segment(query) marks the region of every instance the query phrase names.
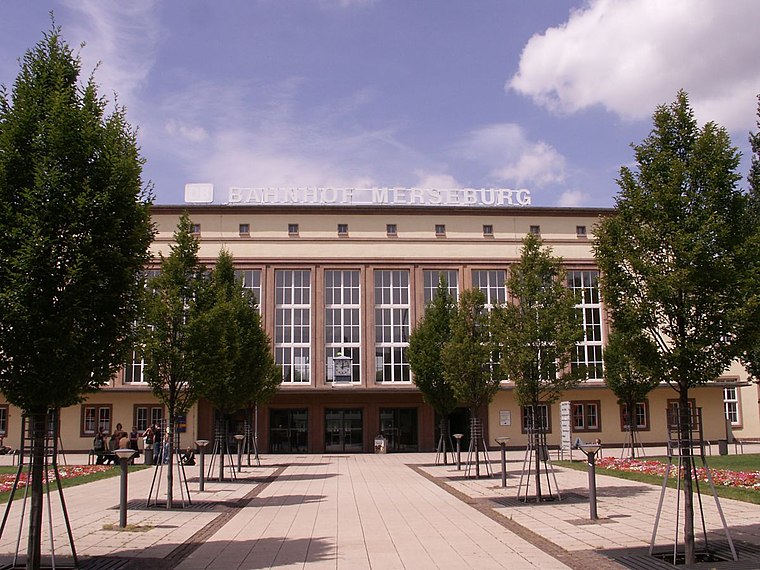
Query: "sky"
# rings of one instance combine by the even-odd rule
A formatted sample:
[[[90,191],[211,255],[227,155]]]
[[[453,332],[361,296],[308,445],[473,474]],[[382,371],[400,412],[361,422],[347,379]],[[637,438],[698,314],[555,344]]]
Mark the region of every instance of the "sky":
[[[11,90],[22,57],[51,27],[51,10],[63,36],[81,58],[84,81],[94,71],[100,94],[126,107],[128,121],[137,128],[146,182],[152,183],[157,204],[182,204],[186,183],[213,183],[217,197],[232,187],[315,187],[526,188],[536,206],[613,207],[620,166],[634,166],[632,145],[647,137],[656,106],[673,102],[679,89],[687,91],[698,122],[714,121],[726,128],[743,155],[742,174],[746,174],[750,158],[748,134],[757,129],[757,96],[760,92],[760,33],[760,3],[756,0],[296,0],[129,0],[0,0],[0,82]]]

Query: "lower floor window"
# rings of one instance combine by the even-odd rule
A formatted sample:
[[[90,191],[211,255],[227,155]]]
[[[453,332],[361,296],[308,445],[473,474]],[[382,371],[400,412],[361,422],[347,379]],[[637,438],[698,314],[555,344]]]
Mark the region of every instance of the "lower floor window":
[[[739,425],[740,423],[739,405],[737,389],[735,386],[724,388],[724,404],[725,418],[730,422],[732,426]]]
[[[8,435],[8,419],[9,405],[0,405],[0,436],[4,437]]]
[[[81,432],[82,436],[94,436],[98,429],[102,429],[105,434],[111,434],[111,429],[112,407],[110,404],[106,405],[94,405],[86,404],[82,406]]]
[[[572,402],[572,418],[574,431],[600,431],[600,402],[595,401],[591,402]]]
[[[159,405],[152,405],[147,404],[143,405],[135,405],[134,410],[134,415],[133,426],[135,426],[139,432],[144,432],[150,425],[162,425],[163,415],[163,407]]]
[[[534,429],[543,429],[547,433],[551,433],[551,421],[549,404],[540,404],[535,407],[535,413],[533,406],[522,406],[522,432],[526,433]]]
[[[621,420],[621,429],[624,431],[628,431],[632,425],[634,427],[638,430],[649,430],[649,413],[648,402],[644,401],[645,402],[638,402],[634,405],[632,413],[629,412],[628,405],[624,404],[620,406]]]

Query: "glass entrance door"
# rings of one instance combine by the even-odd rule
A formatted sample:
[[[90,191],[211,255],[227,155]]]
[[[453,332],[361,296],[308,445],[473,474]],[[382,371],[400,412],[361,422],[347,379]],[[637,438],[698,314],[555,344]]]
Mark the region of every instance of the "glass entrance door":
[[[325,452],[363,452],[363,432],[362,409],[327,409],[325,412]]]

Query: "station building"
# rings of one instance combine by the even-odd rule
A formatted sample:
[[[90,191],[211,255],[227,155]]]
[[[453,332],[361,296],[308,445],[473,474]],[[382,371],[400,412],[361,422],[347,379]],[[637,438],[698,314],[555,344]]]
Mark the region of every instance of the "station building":
[[[600,295],[592,248],[595,226],[611,209],[530,207],[527,191],[504,191],[474,196],[466,190],[449,191],[374,190],[374,200],[359,201],[357,194],[318,194],[318,190],[280,194],[232,189],[225,204],[156,205],[151,213],[158,232],[152,253],[167,255],[181,213],[188,211],[200,242],[200,259],[210,267],[223,247],[232,254],[244,285],[256,294],[264,325],[283,374],[281,389],[271,402],[257,410],[256,427],[260,451],[276,453],[371,453],[374,439],[382,431],[391,452],[433,451],[437,441],[437,418],[414,385],[406,353],[410,335],[443,274],[453,294],[476,287],[485,293],[488,307],[510,300],[506,282],[510,266],[519,260],[524,235],[535,232],[565,263],[568,287],[576,291],[586,334],[577,351],[576,362],[588,366],[589,379],[563,395],[560,401],[542,407],[550,446],[560,446],[562,410],[575,438],[587,441],[601,439],[606,445],[622,445],[626,438],[626,424],[635,420],[643,445],[665,443],[666,408],[675,404],[677,393],[667,385],[657,387],[628,414],[605,385],[602,355],[610,327]],[[109,385],[79,405],[61,411],[62,444],[66,450],[88,450],[98,425],[110,432],[118,421],[128,432],[133,425],[141,430],[165,414],[143,379],[143,365],[138,351]],[[759,391],[737,364],[710,384],[690,391],[695,405],[702,408],[706,440],[715,441],[729,437],[756,439],[760,437]],[[495,437],[510,437],[509,447],[525,447],[527,418],[514,398],[514,386],[505,381],[488,409],[481,410],[488,445],[495,446]],[[181,446],[192,446],[195,439],[213,439],[214,409],[203,400],[191,409],[181,427]],[[20,425],[20,412],[0,405],[0,430],[14,447]],[[334,357],[351,357],[350,382],[335,382]],[[460,408],[451,417],[451,433],[468,433],[468,411]],[[244,415],[240,412],[229,429],[241,433]]]

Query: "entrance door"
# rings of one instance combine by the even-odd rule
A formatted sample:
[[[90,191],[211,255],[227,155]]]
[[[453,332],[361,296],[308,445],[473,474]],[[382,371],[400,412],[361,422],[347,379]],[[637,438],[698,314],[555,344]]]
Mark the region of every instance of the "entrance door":
[[[307,451],[308,434],[307,430],[308,422],[308,411],[304,409],[270,409],[270,453],[295,453]]]
[[[325,452],[363,452],[363,434],[362,409],[327,409],[325,412]]]

